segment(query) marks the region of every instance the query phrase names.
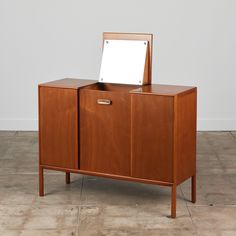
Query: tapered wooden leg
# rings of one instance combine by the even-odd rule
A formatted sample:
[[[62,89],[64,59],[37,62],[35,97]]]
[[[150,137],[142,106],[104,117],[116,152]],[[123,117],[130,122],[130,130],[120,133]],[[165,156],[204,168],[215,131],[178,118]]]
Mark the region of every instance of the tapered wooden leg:
[[[44,171],[42,167],[39,167],[39,196],[44,196]]]
[[[174,183],[172,187],[171,198],[171,218],[176,218],[176,186]]]
[[[70,184],[70,172],[66,172],[66,184]]]
[[[196,202],[196,175],[195,175],[191,177],[191,191],[192,199],[191,199],[193,204],[194,203]]]

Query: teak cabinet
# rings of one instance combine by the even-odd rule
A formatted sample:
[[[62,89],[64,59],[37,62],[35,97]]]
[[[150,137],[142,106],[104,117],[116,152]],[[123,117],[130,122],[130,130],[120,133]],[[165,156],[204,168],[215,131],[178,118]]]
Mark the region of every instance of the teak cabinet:
[[[48,169],[66,172],[66,182],[70,183],[70,172],[98,176],[168,186],[172,188],[171,207],[171,216],[176,218],[176,186],[189,178],[192,178],[192,202],[196,202],[196,87],[162,85],[145,85],[141,86],[131,85],[105,84],[94,81],[74,79],[64,79],[39,85],[39,190],[40,196],[44,196],[43,179],[43,170]]]

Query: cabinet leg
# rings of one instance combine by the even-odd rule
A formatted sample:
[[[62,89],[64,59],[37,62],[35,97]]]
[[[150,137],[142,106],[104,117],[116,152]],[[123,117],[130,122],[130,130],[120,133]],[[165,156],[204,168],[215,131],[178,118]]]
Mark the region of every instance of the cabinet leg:
[[[191,177],[191,194],[192,200],[191,198],[192,203],[195,203],[196,201],[196,175],[195,175]]]
[[[44,171],[42,167],[39,167],[39,196],[44,196]]]
[[[171,198],[171,218],[176,218],[176,186],[174,183],[172,187]]]
[[[66,184],[70,184],[70,172],[66,172]]]

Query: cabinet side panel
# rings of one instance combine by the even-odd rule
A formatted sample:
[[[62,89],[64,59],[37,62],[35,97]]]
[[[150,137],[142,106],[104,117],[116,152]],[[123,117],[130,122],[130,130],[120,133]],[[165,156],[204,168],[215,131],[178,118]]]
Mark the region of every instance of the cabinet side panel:
[[[177,97],[177,112],[176,116],[177,120],[176,145],[177,149],[176,164],[176,168],[177,172],[176,175],[178,184],[182,182],[195,174],[196,170],[196,89],[191,92]]]
[[[48,87],[39,87],[40,98],[39,105],[40,109],[39,110],[40,154],[40,164],[45,165],[60,167],[71,168],[78,168],[78,94],[77,90],[73,89],[52,88]]]
[[[131,168],[132,172],[132,176],[142,178],[168,182],[173,182],[173,169],[172,165],[173,155],[173,101],[173,97],[166,96],[144,95],[132,94],[131,106],[132,118],[132,141],[132,150],[131,159],[132,163]]]

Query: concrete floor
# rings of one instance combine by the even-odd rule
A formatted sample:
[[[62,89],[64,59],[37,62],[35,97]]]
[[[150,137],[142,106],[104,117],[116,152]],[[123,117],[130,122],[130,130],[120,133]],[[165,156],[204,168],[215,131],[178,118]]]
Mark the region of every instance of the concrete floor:
[[[46,197],[38,197],[38,178],[37,174],[38,150],[37,132],[8,132],[0,131],[0,236],[17,235],[25,236],[52,235],[76,235],[80,236],[101,235],[116,236],[133,235],[144,236],[161,235],[166,236],[170,235],[229,236],[236,236],[236,132],[198,132],[197,165],[197,204],[190,203],[190,182],[187,181],[178,187],[177,218],[173,219],[169,218],[170,210],[170,191],[169,187],[163,187],[78,175],[72,175],[72,182],[69,186],[65,184],[65,176],[61,172],[47,171],[45,177],[45,185]]]

